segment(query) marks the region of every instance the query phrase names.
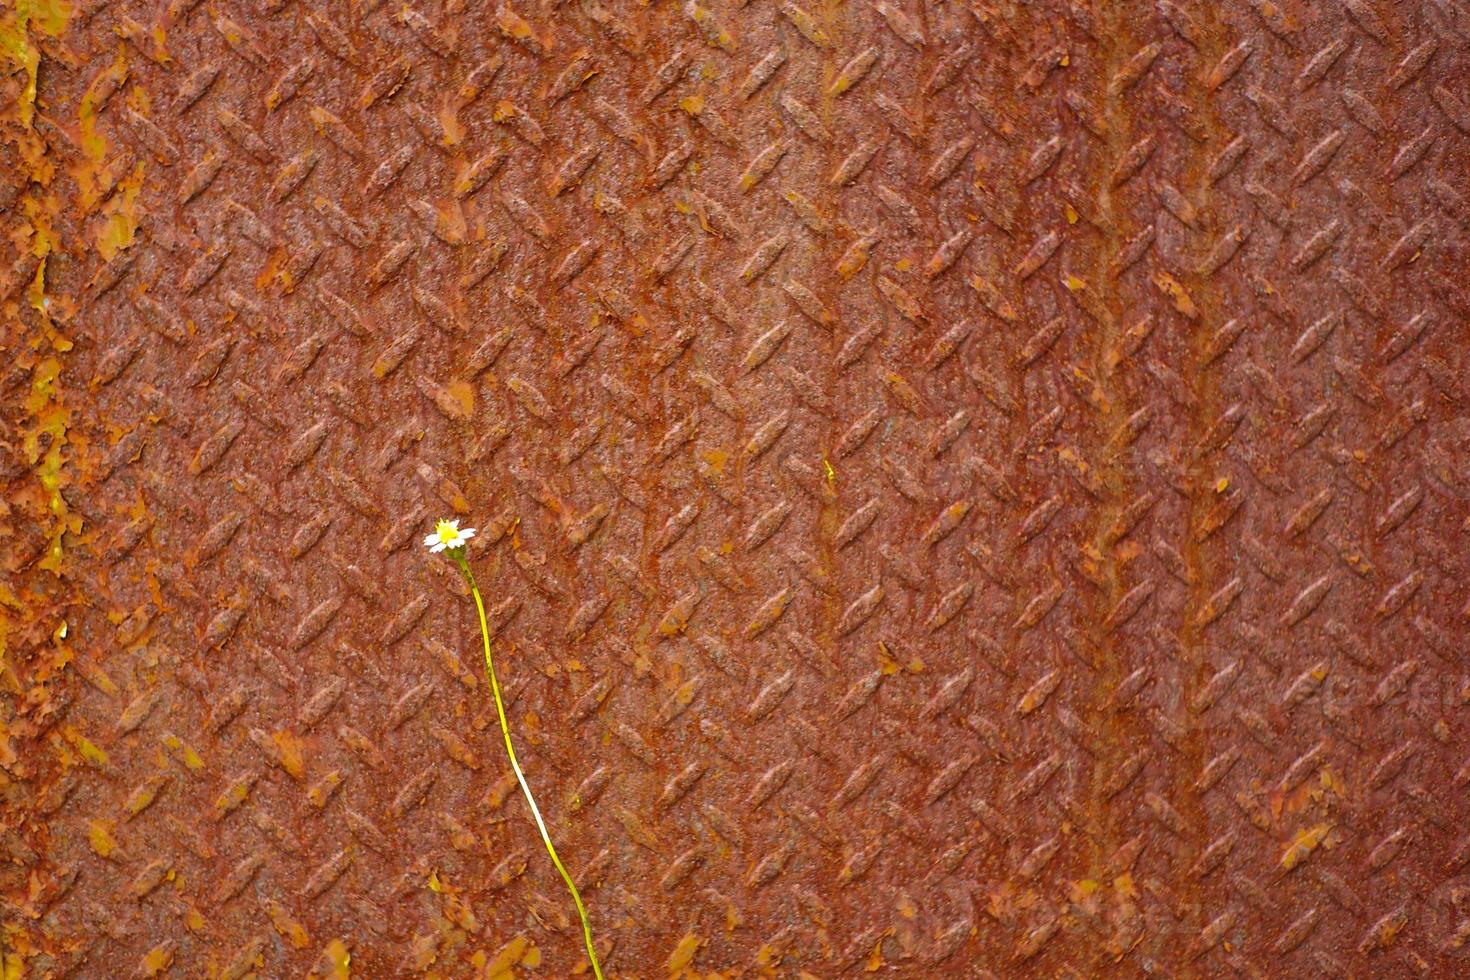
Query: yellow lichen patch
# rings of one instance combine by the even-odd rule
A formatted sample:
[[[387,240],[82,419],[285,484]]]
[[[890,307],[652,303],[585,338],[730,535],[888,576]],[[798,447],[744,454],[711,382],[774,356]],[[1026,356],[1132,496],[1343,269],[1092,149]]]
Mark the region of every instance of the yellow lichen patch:
[[[900,663],[885,643],[878,641],[878,658],[880,672],[886,676],[891,676],[903,671],[911,673],[919,673],[926,669],[922,659],[916,656],[909,659],[908,663]]]
[[[729,457],[729,452],[719,448],[714,448],[701,452],[700,457],[714,476],[723,476],[725,466]]]
[[[1192,320],[1198,318],[1198,310],[1182,284],[1167,273],[1161,270],[1156,273],[1153,280],[1156,287],[1170,299],[1178,312],[1182,315]]]
[[[757,966],[763,973],[774,969],[780,965],[786,954],[786,943],[765,943],[757,950],[755,961]]]
[[[308,934],[302,925],[292,918],[287,910],[279,902],[271,901],[264,906],[276,931],[293,946],[298,949],[305,949],[310,943]]]
[[[140,965],[139,972],[148,977],[154,977],[166,971],[172,963],[174,958],[174,945],[171,941],[154,947],[143,959]]]
[[[257,291],[264,292],[278,279],[289,278],[285,270],[289,255],[285,248],[278,247],[268,255],[254,281],[254,285]]]
[[[467,382],[460,380],[450,382],[445,389],[448,396],[462,411],[465,418],[472,417],[474,408],[474,388]]]
[[[78,136],[83,155],[91,166],[84,169],[79,181],[85,198],[89,192],[92,179],[106,155],[106,141],[95,129],[101,103],[111,97],[127,78],[128,70],[124,45],[119,44],[117,52],[111,65],[99,73],[80,101],[78,112]]]
[[[319,809],[324,809],[342,783],[344,778],[340,771],[333,771],[328,773],[307,790],[307,799]]]
[[[891,934],[892,930],[889,930],[875,942],[869,954],[865,968],[865,972],[875,973],[882,969],[884,962],[882,951],[882,944],[883,938]]]
[[[1280,863],[1283,869],[1289,871],[1310,855],[1324,840],[1331,828],[1329,823],[1323,822],[1299,832],[1294,838],[1283,854]]]
[[[12,4],[6,4],[7,12],[0,24],[0,56],[23,69],[26,75],[26,84],[16,103],[21,127],[28,131],[33,123],[37,72],[39,65],[39,50],[29,41],[28,28],[33,28],[46,35],[56,37],[64,31],[73,9],[65,0],[19,0]],[[44,145],[31,147],[38,153],[45,153]]]
[[[217,818],[226,815],[240,806],[249,796],[254,784],[254,777],[243,777],[236,780],[217,797],[214,803]]]
[[[1083,291],[1087,285],[1086,281],[1072,274],[1069,274],[1064,277],[1063,281],[1067,289],[1073,292]]]
[[[92,819],[88,825],[89,829],[88,833],[90,845],[95,853],[104,858],[108,858],[116,852],[118,845],[112,834],[112,822],[96,819]]]
[[[139,161],[130,175],[119,183],[117,191],[110,199],[104,212],[104,219],[96,234],[96,245],[98,253],[105,261],[110,261],[120,252],[132,244],[139,222],[138,217],[137,198],[142,186],[145,166]]]
[[[459,928],[467,933],[474,933],[479,931],[479,922],[468,901],[457,894],[448,894],[443,897],[443,911],[445,918]]]
[[[302,742],[290,732],[283,731],[272,734],[272,740],[276,746],[278,762],[293,777],[299,780],[304,777],[305,769]]]
[[[62,362],[52,357],[43,357],[31,371],[31,394],[26,395],[25,408],[38,425],[25,435],[26,458],[33,466],[40,461],[43,472],[40,477],[47,490],[47,506],[58,518],[66,506],[57,489],[56,474],[47,469],[52,454],[47,452],[47,461],[41,461],[41,436],[46,435],[54,439],[65,438],[69,414],[56,404],[56,382],[62,372]],[[39,298],[44,285],[39,280],[31,292]],[[61,454],[55,453],[58,461]]]
[[[60,491],[63,481],[63,449],[66,444],[70,412],[58,403],[57,382],[61,369],[60,361],[53,357],[44,357],[33,368],[32,387],[25,404],[35,424],[26,433],[23,445],[27,461],[36,468],[45,496],[45,506],[57,521],[51,530],[52,538],[47,555],[40,564],[42,568],[54,572],[59,570],[62,553],[61,535],[65,530],[80,531],[80,519],[69,519],[68,509]],[[38,297],[45,262],[37,272],[36,294]],[[41,447],[43,436],[50,439],[49,445],[43,455]],[[44,306],[38,298],[32,302],[44,313]]]
[[[442,143],[447,147],[453,148],[462,143],[466,133],[463,123],[459,120],[456,107],[452,104],[445,104],[440,109],[437,117],[443,132]]]
[[[1321,788],[1324,792],[1330,792],[1345,798],[1347,787],[1340,777],[1329,768],[1324,766],[1319,775],[1319,781]],[[1313,670],[1313,675],[1320,681],[1326,674],[1325,670]]]
[[[533,968],[540,964],[540,951],[526,935],[516,937],[506,944],[485,964],[484,977],[488,980],[514,980],[513,967],[520,965]]]
[[[1002,923],[1011,923],[1040,905],[1040,896],[1032,889],[1019,890],[1012,884],[1008,882],[987,892],[986,913],[996,921]]]
[[[727,901],[725,907],[725,920],[727,932],[734,932],[734,930],[743,924],[744,920],[736,908],[734,904]]]
[[[1056,451],[1057,459],[1070,468],[1077,474],[1079,481],[1086,485],[1090,484],[1094,479],[1094,468],[1084,459],[1070,448],[1062,447]]]
[[[1083,879],[1069,883],[1069,900],[1074,909],[1080,913],[1090,917],[1100,913],[1106,893],[1106,887],[1103,883],[1093,879]]]
[[[1359,953],[1371,952],[1374,948],[1387,949],[1392,945],[1407,923],[1408,917],[1407,908],[1399,908],[1385,916],[1376,923],[1372,931],[1359,945]]]
[[[1091,543],[1085,543],[1079,546],[1080,554],[1077,567],[1089,581],[1101,587],[1106,585],[1106,578],[1104,571],[1106,564],[1106,560],[1101,550],[1095,545]]]
[[[670,955],[666,963],[666,968],[671,975],[675,975],[684,970],[692,961],[706,941],[702,939],[692,931],[682,937]]]
[[[893,658],[887,646],[880,640],[878,646],[879,671],[885,676],[893,676],[901,670],[899,663]]]
[[[696,3],[686,4],[686,11],[700,28],[707,42],[711,45],[719,48],[729,53],[735,53],[736,45],[732,36],[716,22],[710,11]]]
[[[1017,711],[1021,716],[1029,715],[1047,699],[1052,691],[1051,687],[1033,687],[1024,694],[1017,706]]]
[[[35,536],[10,534],[4,546],[7,585],[0,593],[0,690],[26,709],[0,726],[0,765],[10,768],[27,751],[23,742],[45,731],[47,717],[54,721],[67,713],[60,702],[48,704],[46,699],[62,693],[53,683],[73,658],[60,628],[79,599],[71,577],[63,578],[63,533],[81,531],[81,517],[71,514],[62,492],[71,482],[70,466],[77,449],[68,432],[71,416],[62,399],[61,362],[49,355],[69,352],[73,343],[57,329],[52,316],[76,305],[47,295],[48,259],[60,246],[57,216],[66,212],[68,195],[57,190],[58,162],[72,157],[58,131],[68,120],[49,118],[45,130],[37,129],[37,83],[43,45],[48,49],[51,73],[69,74],[78,68],[77,55],[66,41],[49,45],[43,38],[62,36],[74,7],[63,0],[18,0],[0,5],[0,64],[5,68],[7,95],[0,102],[6,144],[13,147],[6,169],[16,192],[8,203],[6,237],[12,254],[6,262],[10,275],[25,274],[6,288],[4,348],[19,383],[29,372],[33,384],[23,399],[16,390],[17,411],[9,429],[28,471],[12,485],[0,509],[6,528],[32,528]],[[43,922],[29,922],[42,913],[34,908],[26,915],[5,916],[0,926],[0,975],[7,979],[32,975],[26,960],[44,950],[55,953],[53,930]],[[58,733],[47,740],[66,766],[91,755],[92,743],[68,746]],[[9,656],[10,636],[20,637],[26,653],[17,659]],[[65,101],[57,98],[47,111],[54,111]],[[11,745],[12,736],[22,741],[20,748]],[[103,845],[111,843],[109,823]],[[86,761],[101,766],[95,754]],[[22,303],[35,314],[22,313]]]
[[[0,765],[9,768],[15,764],[17,756],[12,740],[13,735],[4,721],[0,719]],[[4,639],[7,620],[0,618],[0,663],[3,663],[5,648]]]
[[[147,780],[138,786],[129,796],[124,803],[124,810],[131,816],[136,816],[151,805],[159,793],[167,783],[167,774],[161,774]]]
[[[890,371],[881,376],[883,381],[898,402],[906,409],[915,415],[919,414],[920,402],[918,394],[909,382],[896,372]]]
[[[534,32],[529,22],[512,10],[506,5],[500,6],[497,23],[501,30],[506,36],[516,40],[526,40],[535,38]]]
[[[203,760],[193,748],[183,741],[176,735],[170,732],[163,735],[162,740],[164,746],[176,755],[188,769],[197,771],[202,768],[204,764]]]
[[[53,37],[59,36],[65,29],[74,9],[72,4],[63,0],[29,0],[16,5],[28,9],[31,24],[39,31]]]
[[[308,111],[308,115],[319,135],[327,137],[329,130],[343,125],[340,118],[327,110],[317,106],[312,106]]]
[[[433,205],[435,225],[434,234],[446,242],[453,244],[462,244],[468,240],[470,235],[469,223],[459,201],[451,200],[442,205]]]
[[[99,769],[107,768],[109,758],[106,752],[77,731],[74,726],[66,726],[62,731],[63,736],[76,750],[79,755],[89,764]]]
[[[698,689],[697,679],[692,679],[679,685],[671,696],[671,701],[680,708],[687,708],[693,701]]]
[[[313,968],[311,975],[329,980],[346,980],[350,975],[350,953],[344,942],[339,939],[333,939],[327,945],[317,963]]]
[[[26,934],[18,925],[6,922],[0,929],[0,949],[4,949],[0,956],[0,977],[4,980],[21,980],[26,974],[25,957],[34,951],[30,946]]]
[[[855,243],[841,258],[837,266],[837,271],[840,278],[844,280],[852,279],[866,265],[871,253],[870,238],[865,238]]]
[[[146,35],[141,32],[128,32],[127,36],[143,51],[145,39],[152,48],[146,51],[147,56],[161,65],[169,65],[174,62],[174,58],[168,51],[166,46],[168,38],[164,24],[160,21],[155,23],[146,30]],[[127,28],[119,28],[119,33],[123,34]]]

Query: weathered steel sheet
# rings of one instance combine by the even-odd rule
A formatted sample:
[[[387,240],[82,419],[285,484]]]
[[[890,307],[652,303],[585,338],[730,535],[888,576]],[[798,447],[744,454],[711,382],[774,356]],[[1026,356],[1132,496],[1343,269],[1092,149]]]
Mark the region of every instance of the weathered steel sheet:
[[[29,0],[5,12],[5,412],[1,756],[6,976],[570,975],[586,968],[575,918],[513,787],[478,664],[473,609],[453,568],[417,545],[433,517],[451,513],[482,529],[473,546],[527,773],[588,904],[610,976],[1050,975],[1463,976],[1470,921],[1466,808],[1467,474],[1465,245],[1470,11],[1461,0],[913,2],[240,3]]]

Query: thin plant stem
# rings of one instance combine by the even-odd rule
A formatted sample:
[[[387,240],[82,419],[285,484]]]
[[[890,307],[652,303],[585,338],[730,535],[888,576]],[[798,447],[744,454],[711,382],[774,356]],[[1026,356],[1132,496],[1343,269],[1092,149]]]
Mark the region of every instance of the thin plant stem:
[[[485,667],[491,686],[508,757],[522,791],[529,806],[551,860],[569,889],[581,920],[587,953],[597,980],[604,979],[594,947],[592,934],[586,909],[572,878],[557,855],[546,827],[517,759],[513,746],[502,697],[493,665],[490,638],[483,601],[468,563],[462,551],[455,556],[469,584],[477,609],[484,647]]]

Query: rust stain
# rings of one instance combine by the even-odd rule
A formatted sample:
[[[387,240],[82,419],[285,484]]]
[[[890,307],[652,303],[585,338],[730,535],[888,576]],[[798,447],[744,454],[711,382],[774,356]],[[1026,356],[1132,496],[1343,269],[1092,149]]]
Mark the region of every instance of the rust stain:
[[[4,975],[576,976],[588,963],[493,743],[460,582],[415,549],[424,526],[448,509],[482,529],[471,545],[526,762],[615,975],[728,976],[1309,973],[1461,976],[1463,811],[1466,478],[1464,241],[1470,101],[1459,88],[1465,18],[1454,4],[1202,4],[820,2],[373,7],[24,1],[0,14],[4,250],[0,460],[0,891],[6,902]]]

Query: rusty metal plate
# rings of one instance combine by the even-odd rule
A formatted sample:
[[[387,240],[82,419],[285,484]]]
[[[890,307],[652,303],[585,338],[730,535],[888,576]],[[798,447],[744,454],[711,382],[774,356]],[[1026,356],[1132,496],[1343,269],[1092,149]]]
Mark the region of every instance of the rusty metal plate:
[[[609,976],[1097,976],[1465,976],[1470,894],[1466,793],[1467,264],[1470,9],[1460,0],[1033,2],[345,3],[26,0],[5,11],[3,576],[0,582],[5,976],[569,976],[587,970],[574,913],[514,790],[479,667],[473,608],[452,566],[417,545],[433,517],[451,513],[482,529],[470,556],[487,591],[512,721],[558,846],[585,892]]]

